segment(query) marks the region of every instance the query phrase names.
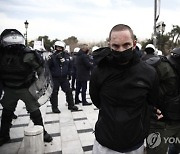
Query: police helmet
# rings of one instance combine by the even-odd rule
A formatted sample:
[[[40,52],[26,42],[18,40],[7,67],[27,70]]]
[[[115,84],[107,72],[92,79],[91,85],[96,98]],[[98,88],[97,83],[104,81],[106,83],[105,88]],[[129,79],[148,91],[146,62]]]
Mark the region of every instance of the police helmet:
[[[173,65],[180,74],[179,70],[180,72],[179,67],[180,69],[180,48],[174,48],[170,53],[172,54],[168,55],[167,56],[167,57],[171,64],[173,64]]]
[[[97,46],[93,46],[92,48],[92,52],[93,52],[96,50],[100,48]]]
[[[160,50],[156,50],[157,53],[155,54],[159,55],[163,55],[162,51]]]
[[[1,45],[4,47],[12,45],[25,45],[25,41],[24,37],[18,30],[14,29],[5,29],[1,34],[0,39]]]
[[[65,50],[66,46],[65,42],[61,41],[56,41],[54,44],[54,48],[58,47],[56,46],[64,48]]]
[[[140,43],[136,43],[136,49],[137,47],[140,51],[142,49],[142,45]]]
[[[75,53],[79,52],[80,48],[79,47],[75,47],[77,48],[74,48],[74,53]]]
[[[171,51],[171,55],[175,58],[180,58],[180,48],[175,48]]]
[[[154,45],[152,44],[147,44],[145,48],[146,53],[154,53],[156,50]]]

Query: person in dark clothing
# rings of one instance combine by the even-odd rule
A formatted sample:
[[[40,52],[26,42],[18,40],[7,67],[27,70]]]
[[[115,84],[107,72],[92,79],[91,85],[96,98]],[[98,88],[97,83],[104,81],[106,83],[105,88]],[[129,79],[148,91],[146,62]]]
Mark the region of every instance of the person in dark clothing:
[[[72,90],[70,87],[69,78],[70,80],[72,68],[69,54],[65,51],[65,43],[62,41],[56,41],[54,45],[55,51],[51,56],[49,60],[48,61],[49,68],[51,72],[53,80],[54,86],[52,94],[50,98],[50,101],[52,105],[52,111],[55,113],[60,113],[60,111],[58,108],[58,97],[59,87],[61,86],[62,89],[66,96],[66,100],[68,104],[68,109],[70,110],[77,111],[78,109],[78,107],[74,105],[73,95],[72,94]]]
[[[72,75],[71,86],[72,90],[73,90],[77,89],[75,88],[76,76],[77,72],[76,74],[76,58],[78,51],[79,53],[80,48],[78,47],[77,46],[74,50],[74,52],[72,54]]]
[[[76,82],[75,99],[75,104],[79,104],[80,100],[79,99],[80,89],[81,91],[82,101],[82,105],[90,105],[93,103],[88,103],[86,99],[87,83],[87,82],[90,78],[90,74],[92,67],[93,69],[93,65],[90,61],[90,59],[88,55],[87,56],[89,49],[87,44],[83,44],[82,47],[77,54],[76,61]]]
[[[34,52],[24,45],[25,40],[22,34],[18,30],[14,29],[5,29],[1,34],[0,39],[1,43],[0,56],[0,78],[3,85],[4,95],[1,101],[3,107],[1,120],[0,139],[0,146],[10,141],[10,137],[9,133],[10,131],[11,123],[18,100],[22,100],[25,103],[27,111],[30,113],[30,117],[34,124],[35,125],[39,125],[43,126],[44,130],[44,142],[51,142],[52,138],[46,131],[43,124],[43,120],[39,109],[40,105],[36,99],[29,93],[29,88],[33,83],[36,77],[36,72],[38,76],[42,72],[43,66],[39,62]]]
[[[147,154],[163,154],[167,153],[167,151],[171,154],[178,154],[180,151],[180,143],[175,141],[176,139],[180,139],[180,83],[179,85],[180,79],[180,48],[178,48],[171,51],[171,55],[166,56],[161,56],[157,58],[153,57],[145,61],[149,64],[150,64],[155,67],[158,74],[159,80],[159,96],[160,100],[158,103],[158,107],[161,111],[164,117],[159,120],[153,119],[151,119],[151,125],[149,133],[150,134],[149,136],[153,135],[151,134],[159,133],[159,137],[161,141],[158,145],[154,143],[155,144],[151,144],[154,142],[150,139],[152,138],[147,138]],[[171,142],[174,145],[170,145]],[[168,145],[169,147],[169,152],[168,149]],[[167,139],[169,138],[170,140]],[[176,153],[174,152],[177,151]]]
[[[145,48],[145,50],[144,50],[146,54],[142,55],[141,59],[144,61],[152,57],[157,57],[156,53],[155,55],[155,50],[156,50],[153,44],[148,44]]]
[[[128,25],[118,24],[111,29],[109,36],[109,47],[101,48],[93,52],[94,59],[97,63],[97,67],[93,70],[90,81],[90,96],[93,103],[99,110],[98,120],[95,125],[95,140],[93,148],[93,154],[103,154],[105,153],[112,154],[117,152],[125,154],[144,154],[144,140],[148,134],[151,112],[150,107],[154,107],[158,101],[158,81],[157,74],[154,68],[142,61],[135,51],[136,43],[132,29]]]

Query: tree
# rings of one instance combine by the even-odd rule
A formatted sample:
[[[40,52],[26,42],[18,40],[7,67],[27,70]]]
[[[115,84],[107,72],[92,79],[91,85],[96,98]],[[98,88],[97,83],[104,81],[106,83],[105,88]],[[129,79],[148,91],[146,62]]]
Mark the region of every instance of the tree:
[[[172,49],[180,45],[180,27],[177,25],[173,25],[173,30],[172,28],[171,32],[168,33],[169,38],[170,42],[169,41],[170,49]]]
[[[70,49],[70,52],[74,52],[73,51],[76,46],[77,48],[78,40],[75,36],[70,36],[72,37],[67,37],[69,38],[62,40],[67,44],[65,45],[69,45]]]
[[[53,45],[48,36],[44,35],[46,36],[39,36],[37,40],[41,41],[43,38],[45,49],[49,51],[50,51],[50,49],[52,46]]]

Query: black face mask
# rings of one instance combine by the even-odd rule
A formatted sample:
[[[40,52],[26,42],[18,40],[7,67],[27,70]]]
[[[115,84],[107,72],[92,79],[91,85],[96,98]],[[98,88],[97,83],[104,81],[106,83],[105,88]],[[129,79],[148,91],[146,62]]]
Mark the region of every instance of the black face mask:
[[[113,60],[117,63],[122,64],[129,62],[133,57],[134,51],[133,53],[132,47],[128,49],[123,51],[124,52],[121,52],[111,49],[111,55],[113,56]]]
[[[55,52],[57,53],[56,56],[58,59],[64,58],[63,57],[63,52],[58,50],[58,51]]]

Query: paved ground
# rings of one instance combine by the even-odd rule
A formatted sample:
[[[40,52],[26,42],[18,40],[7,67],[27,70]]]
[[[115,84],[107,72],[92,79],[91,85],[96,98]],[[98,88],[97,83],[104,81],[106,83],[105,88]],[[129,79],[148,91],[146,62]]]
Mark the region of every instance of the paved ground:
[[[88,154],[92,153],[92,147],[94,140],[94,136],[93,132],[95,123],[97,119],[98,113],[98,109],[94,105],[86,106],[82,106],[82,104],[78,105],[80,111],[72,112],[68,110],[66,105],[65,96],[63,92],[59,90],[59,108],[62,112],[59,114],[52,113],[51,106],[50,102],[48,102],[40,108],[42,113],[45,126],[46,130],[53,136],[53,141],[50,143],[45,143],[44,145],[45,153],[52,154]],[[16,120],[13,120],[13,125],[10,131],[10,135],[12,140],[11,143],[6,144],[0,147],[0,153],[5,154],[24,154],[24,130],[25,128],[33,125],[32,121],[30,120],[29,115],[26,110],[23,102],[19,101],[17,108],[15,112],[18,117]],[[89,95],[87,93],[87,102],[91,102]],[[0,116],[2,111],[2,107],[0,104]]]

